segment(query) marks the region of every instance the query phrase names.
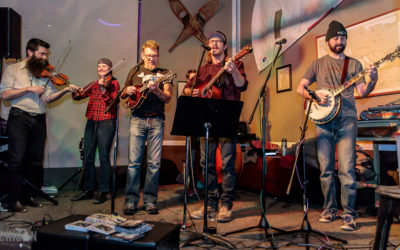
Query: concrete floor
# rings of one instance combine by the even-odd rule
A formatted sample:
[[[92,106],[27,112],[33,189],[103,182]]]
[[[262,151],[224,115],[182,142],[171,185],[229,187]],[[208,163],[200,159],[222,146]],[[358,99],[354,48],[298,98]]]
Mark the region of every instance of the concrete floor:
[[[357,220],[357,230],[353,232],[345,232],[340,229],[341,221],[337,220],[331,223],[319,223],[318,218],[322,210],[320,205],[310,205],[308,212],[308,219],[313,230],[348,241],[347,245],[324,237],[311,235],[309,244],[316,248],[323,246],[328,249],[335,247],[345,249],[368,248],[373,245],[376,228],[376,216],[367,213],[363,210],[359,210],[360,216]],[[70,198],[78,192],[64,191],[55,196],[60,205],[56,206],[45,200],[41,201],[45,207],[39,208],[27,207],[28,213],[16,213],[11,217],[0,222],[3,226],[11,223],[15,226],[15,221],[24,221],[32,223],[45,217],[55,220],[74,214],[111,213],[111,201],[98,205],[93,205],[91,200],[75,202],[71,202]],[[233,220],[227,223],[219,223],[217,227],[218,235],[231,231],[252,226],[257,226],[261,218],[260,199],[259,193],[240,190],[237,190],[237,200],[234,205]],[[183,215],[183,184],[159,186],[159,215],[147,215],[144,211],[140,211],[133,216],[128,217],[153,221],[163,221],[173,223],[182,223]],[[302,205],[300,201],[284,202],[267,196],[265,211],[267,220],[272,227],[284,230],[293,230],[300,229],[304,214]],[[271,248],[271,241],[265,238],[264,230],[257,229],[252,231],[221,237],[233,244],[238,249],[250,249]],[[273,247],[289,249],[305,249],[303,235],[290,235],[288,236],[273,236]],[[392,224],[389,248],[394,250],[394,246],[400,245],[400,224]],[[0,249],[30,249],[29,242],[4,242],[0,243]],[[223,249],[225,247],[198,241],[184,247],[186,249],[197,249],[210,248]],[[124,202],[123,190],[119,190],[115,203],[115,211],[121,216]],[[203,225],[202,220],[191,221],[188,216],[187,223],[191,225],[187,230],[195,230],[202,231]],[[195,197],[190,197],[188,207],[190,213],[201,207],[201,203],[196,201]],[[0,212],[2,218],[11,213],[5,212]],[[27,225],[22,223],[21,227]]]

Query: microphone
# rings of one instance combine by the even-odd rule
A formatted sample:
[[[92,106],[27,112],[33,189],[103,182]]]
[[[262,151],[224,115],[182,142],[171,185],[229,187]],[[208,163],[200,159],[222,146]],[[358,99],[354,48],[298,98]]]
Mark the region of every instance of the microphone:
[[[210,51],[211,49],[211,47],[204,44],[201,44],[201,45],[205,50]]]
[[[280,40],[275,42],[275,44],[280,45],[284,44],[288,41],[284,38]]]
[[[312,99],[313,99],[318,102],[322,101],[321,100],[319,96],[312,90],[308,88],[306,87],[308,86],[304,86],[304,89],[307,90]]]

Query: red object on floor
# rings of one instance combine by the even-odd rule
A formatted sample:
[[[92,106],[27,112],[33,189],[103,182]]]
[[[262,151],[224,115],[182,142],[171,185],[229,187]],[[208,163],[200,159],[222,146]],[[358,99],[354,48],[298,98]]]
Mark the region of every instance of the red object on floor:
[[[286,196],[286,193],[292,171],[294,160],[293,156],[288,155],[283,157],[266,157],[267,165],[267,169],[265,183],[265,192],[276,196],[281,197]],[[237,183],[238,186],[255,190],[261,190],[262,184],[262,175],[263,167],[262,158],[259,156],[256,163],[248,163],[244,165],[241,176],[238,178]]]

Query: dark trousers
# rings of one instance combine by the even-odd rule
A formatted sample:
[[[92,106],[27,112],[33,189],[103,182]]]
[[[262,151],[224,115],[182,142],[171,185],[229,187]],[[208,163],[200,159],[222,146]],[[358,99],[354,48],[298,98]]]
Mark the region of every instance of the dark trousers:
[[[100,165],[98,183],[98,190],[101,192],[106,192],[110,191],[111,164],[110,161],[110,153],[115,131],[115,119],[108,119],[110,120],[98,121],[87,120],[84,135],[84,147],[83,151],[84,161],[84,167],[83,190],[94,190],[95,188],[96,177],[95,172],[95,158],[96,148],[98,148]]]
[[[7,124],[8,146],[8,167],[12,174],[9,176],[8,195],[10,201],[12,202],[23,199],[22,194],[28,196],[32,196],[33,192],[28,186],[23,191],[23,182],[17,175],[25,178],[31,183],[40,189],[43,181],[43,164],[44,148],[46,137],[46,119],[44,114],[32,116],[33,115],[16,108],[12,108],[10,112]]]

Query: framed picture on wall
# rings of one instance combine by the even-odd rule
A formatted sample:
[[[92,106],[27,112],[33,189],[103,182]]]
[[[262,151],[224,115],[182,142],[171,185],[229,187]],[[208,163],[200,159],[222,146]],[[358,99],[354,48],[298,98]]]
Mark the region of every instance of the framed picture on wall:
[[[179,96],[183,95],[183,91],[184,87],[185,86],[187,82],[185,81],[177,81],[177,98],[179,98]]]
[[[276,87],[277,93],[288,91],[291,91],[292,87],[291,67],[291,64],[283,66],[277,68],[276,71]]]

